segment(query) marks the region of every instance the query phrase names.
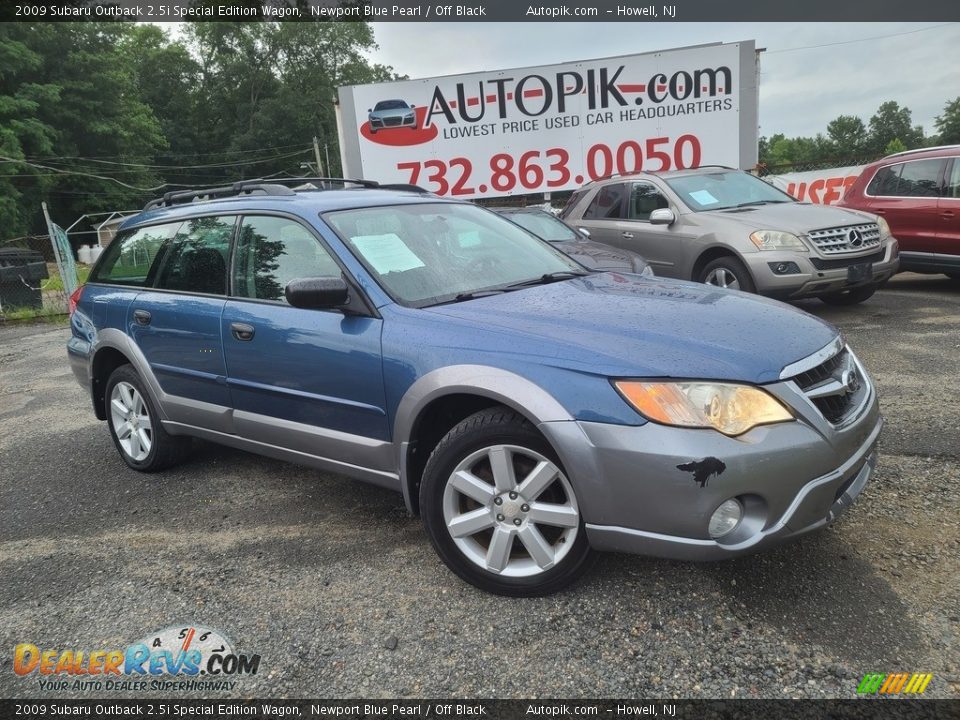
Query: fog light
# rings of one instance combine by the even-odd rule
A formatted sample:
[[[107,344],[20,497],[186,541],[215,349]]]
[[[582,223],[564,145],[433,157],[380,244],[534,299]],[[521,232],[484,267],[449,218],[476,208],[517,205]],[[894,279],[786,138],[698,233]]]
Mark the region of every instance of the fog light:
[[[772,271],[777,275],[796,274],[800,273],[800,267],[794,262],[786,261],[788,262],[769,262],[768,264]]]
[[[708,531],[711,537],[718,538],[727,534],[737,527],[742,517],[742,507],[739,501],[735,499],[729,499],[720,505],[711,517],[709,522]]]

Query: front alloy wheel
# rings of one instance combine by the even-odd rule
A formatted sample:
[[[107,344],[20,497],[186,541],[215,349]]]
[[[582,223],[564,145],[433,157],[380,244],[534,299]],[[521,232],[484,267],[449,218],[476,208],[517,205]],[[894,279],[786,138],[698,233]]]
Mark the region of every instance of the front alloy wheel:
[[[587,568],[592,557],[573,485],[566,475],[554,451],[536,429],[522,417],[507,408],[497,407],[476,413],[451,430],[435,448],[425,467],[420,495],[423,518],[433,544],[444,562],[459,576],[482,589],[499,594],[519,596],[545,595],[559,590],[574,581]]]

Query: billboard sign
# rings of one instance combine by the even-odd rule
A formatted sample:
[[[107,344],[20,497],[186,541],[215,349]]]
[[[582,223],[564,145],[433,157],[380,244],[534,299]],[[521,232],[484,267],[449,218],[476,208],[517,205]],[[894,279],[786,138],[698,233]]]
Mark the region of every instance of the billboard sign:
[[[416,184],[440,195],[473,198],[569,190],[601,177],[644,170],[656,171],[712,164],[749,168],[755,166],[757,147],[757,64],[753,40],[554,65],[339,88],[338,117],[344,175],[387,182]]]

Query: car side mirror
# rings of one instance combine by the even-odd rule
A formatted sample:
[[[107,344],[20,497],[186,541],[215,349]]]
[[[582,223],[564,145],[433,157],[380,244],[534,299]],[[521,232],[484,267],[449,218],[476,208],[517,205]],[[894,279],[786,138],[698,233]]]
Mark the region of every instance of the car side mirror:
[[[652,211],[649,218],[650,223],[656,225],[670,225],[674,223],[676,219],[674,212],[668,208],[660,208]]]
[[[332,309],[344,305],[349,299],[349,289],[343,278],[327,277],[322,278],[308,278],[292,280],[285,288],[285,296],[289,304],[294,307],[306,309]]]
[[[369,107],[367,111],[368,113],[372,112],[372,109],[370,108]]]
[[[409,107],[411,109],[415,109],[416,106],[411,104]]]
[[[578,232],[583,236],[586,238],[590,238],[591,236],[590,231],[584,228],[577,228]]]

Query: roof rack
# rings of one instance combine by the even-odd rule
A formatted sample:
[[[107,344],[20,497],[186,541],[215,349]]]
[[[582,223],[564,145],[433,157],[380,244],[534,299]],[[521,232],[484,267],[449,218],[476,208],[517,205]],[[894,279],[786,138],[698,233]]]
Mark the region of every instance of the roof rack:
[[[953,144],[949,145],[944,145],[912,149],[892,154],[888,156],[890,158],[932,151],[957,149],[960,148],[960,144]]]
[[[661,171],[651,171],[639,170],[637,171],[622,173],[614,173],[595,179],[590,182],[597,182],[619,177],[629,177],[654,174]],[[700,165],[694,168],[682,168],[679,170],[696,170],[708,168],[713,168],[729,170],[735,170],[736,168],[724,165],[716,164]]]
[[[199,201],[203,202],[222,198],[256,194],[276,196],[292,196],[296,194],[296,188],[287,187],[291,184],[300,185],[318,183],[325,185],[329,183],[344,185],[357,185],[366,189],[381,189],[425,193],[429,192],[419,186],[408,184],[382,184],[371,180],[325,177],[292,177],[288,178],[258,179],[243,180],[219,187],[166,192],[162,197],[150,201],[143,207],[144,211],[160,207],[167,207]],[[326,190],[326,187],[316,187],[317,190]]]

